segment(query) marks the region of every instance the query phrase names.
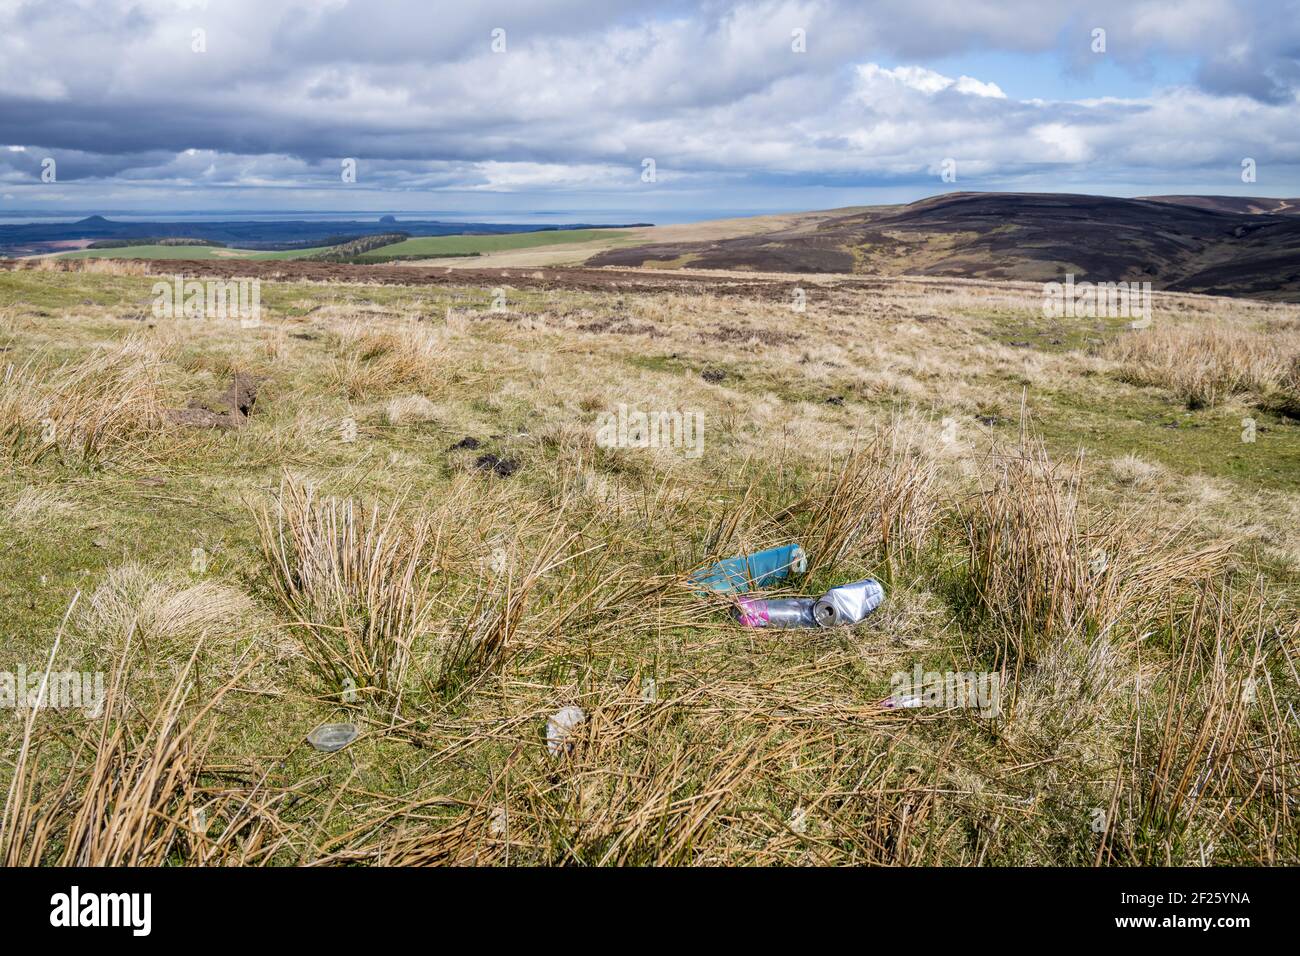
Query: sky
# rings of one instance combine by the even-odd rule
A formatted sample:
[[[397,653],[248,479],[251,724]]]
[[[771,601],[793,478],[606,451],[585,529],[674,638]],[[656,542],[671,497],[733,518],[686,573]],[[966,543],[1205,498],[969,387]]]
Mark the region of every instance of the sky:
[[[347,0],[0,0],[0,217],[24,214],[334,211],[437,212],[462,216],[541,213],[587,221],[658,221],[907,201],[957,189],[1097,193],[1124,196],[1187,193],[1300,197],[1300,0],[1097,0],[1088,4],[1038,0],[704,0],[700,2]]]

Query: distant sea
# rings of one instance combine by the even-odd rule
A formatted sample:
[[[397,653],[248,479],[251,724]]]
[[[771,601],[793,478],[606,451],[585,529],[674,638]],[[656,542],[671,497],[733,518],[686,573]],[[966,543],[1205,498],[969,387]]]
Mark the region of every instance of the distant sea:
[[[592,210],[496,212],[410,211],[213,211],[209,210],[173,213],[147,212],[80,211],[74,214],[0,216],[0,225],[71,223],[95,214],[117,222],[256,221],[276,222],[287,221],[346,221],[373,222],[386,215],[393,215],[398,221],[411,220],[531,225],[565,225],[579,223],[598,225],[642,223],[664,224],[681,223],[764,214],[769,211],[674,210],[662,211],[630,210]]]

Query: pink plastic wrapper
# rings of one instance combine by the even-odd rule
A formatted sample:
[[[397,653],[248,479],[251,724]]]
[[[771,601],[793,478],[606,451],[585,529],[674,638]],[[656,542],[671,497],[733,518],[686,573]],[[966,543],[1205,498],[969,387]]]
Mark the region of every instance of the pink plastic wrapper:
[[[743,627],[766,627],[770,620],[766,607],[767,601],[757,598],[738,598],[737,620]]]

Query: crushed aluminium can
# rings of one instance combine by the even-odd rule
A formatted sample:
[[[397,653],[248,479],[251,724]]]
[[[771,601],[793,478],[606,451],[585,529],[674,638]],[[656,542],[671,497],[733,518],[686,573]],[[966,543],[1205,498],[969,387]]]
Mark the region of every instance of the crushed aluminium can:
[[[807,556],[800,545],[794,543],[767,549],[748,555],[737,556],[720,561],[691,575],[690,582],[699,588],[709,591],[728,593],[745,593],[752,589],[765,587],[786,579],[791,573],[802,574],[807,570]]]
[[[804,628],[813,628],[818,626],[813,613],[814,600],[809,598],[766,599],[745,597],[738,599],[735,613],[738,621],[743,627]]]
[[[824,627],[856,624],[864,619],[884,601],[884,591],[880,583],[871,578],[831,588],[824,596],[815,602],[813,612],[817,624]]]

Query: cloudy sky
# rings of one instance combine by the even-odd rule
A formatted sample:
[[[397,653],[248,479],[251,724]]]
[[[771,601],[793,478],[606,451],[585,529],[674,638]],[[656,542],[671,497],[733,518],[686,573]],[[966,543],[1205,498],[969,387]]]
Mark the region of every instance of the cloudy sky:
[[[704,0],[694,3],[599,0],[308,0],[0,0],[0,218],[22,211],[341,210],[432,211],[482,216],[534,211],[632,213],[647,220],[909,200],[951,189],[1069,191],[1133,195],[1180,192],[1300,196],[1300,0],[873,0]],[[1244,159],[1254,160],[1256,182],[1242,182]],[[346,160],[355,160],[356,182],[344,182]]]

